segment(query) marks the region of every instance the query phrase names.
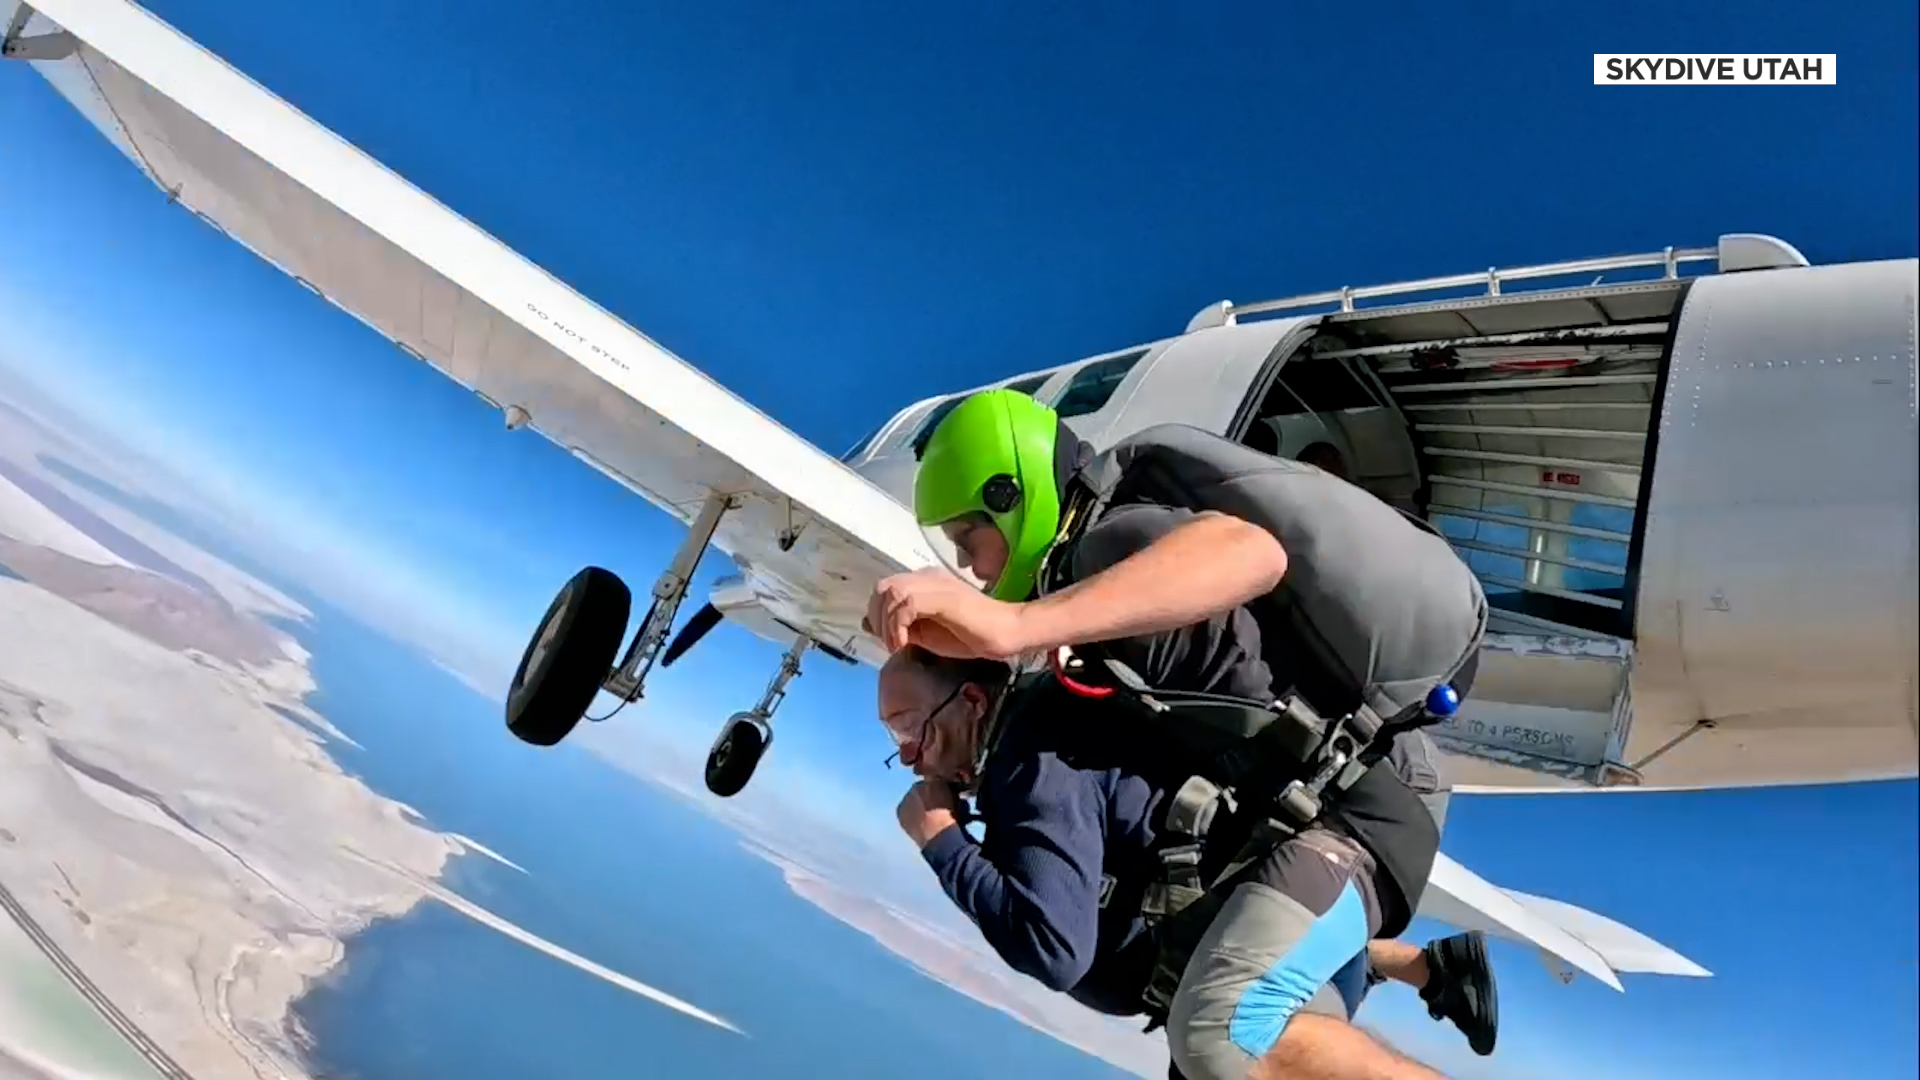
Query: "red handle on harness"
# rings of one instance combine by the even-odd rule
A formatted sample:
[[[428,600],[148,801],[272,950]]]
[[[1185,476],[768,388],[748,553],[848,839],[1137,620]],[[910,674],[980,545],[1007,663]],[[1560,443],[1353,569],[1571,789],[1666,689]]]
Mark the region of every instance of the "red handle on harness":
[[[1057,680],[1070,692],[1078,696],[1095,699],[1107,697],[1114,693],[1114,688],[1094,686],[1077,681],[1066,673],[1063,658],[1068,650],[1064,646],[1050,652],[1050,661],[1051,669]]]

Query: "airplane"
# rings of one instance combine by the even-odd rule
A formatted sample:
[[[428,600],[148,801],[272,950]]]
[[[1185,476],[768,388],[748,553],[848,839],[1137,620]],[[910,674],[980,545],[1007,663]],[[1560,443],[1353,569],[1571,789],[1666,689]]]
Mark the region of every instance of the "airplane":
[[[1097,448],[1157,422],[1189,423],[1277,455],[1311,460],[1440,526],[1484,583],[1494,611],[1473,695],[1437,734],[1459,793],[1642,791],[1842,782],[1916,776],[1916,258],[1815,266],[1788,243],[1762,234],[1727,234],[1712,246],[1570,261],[1205,308],[1169,337],[995,381],[1046,401]],[[615,574],[589,566],[564,585],[532,636],[507,696],[509,729],[536,746],[560,742],[601,692],[625,703],[723,619],[786,648],[761,702],[727,721],[706,762],[708,788],[723,797],[742,791],[771,742],[771,719],[807,652],[874,667],[886,654],[860,626],[875,581],[940,562],[906,505],[917,447],[967,388],[906,406],[838,457],[810,444],[128,0],[0,0],[0,57],[29,64],[173,201],[500,410],[508,429],[535,431],[688,526],[625,650],[633,593]],[[1595,913],[1494,886],[1442,854],[1420,914],[1531,945],[1563,978],[1581,970],[1619,991],[1618,973],[1710,974],[1681,955]],[[700,557],[715,547],[738,568],[669,639]]]

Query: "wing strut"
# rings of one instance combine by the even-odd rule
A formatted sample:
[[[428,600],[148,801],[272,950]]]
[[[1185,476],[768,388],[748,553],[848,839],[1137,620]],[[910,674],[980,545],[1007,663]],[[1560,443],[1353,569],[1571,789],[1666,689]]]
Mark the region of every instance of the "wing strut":
[[[11,21],[0,38],[0,58],[28,61],[54,61],[66,59],[76,51],[79,43],[72,33],[63,29],[29,37],[24,35],[26,24],[36,13],[34,7],[22,2],[17,8]]]

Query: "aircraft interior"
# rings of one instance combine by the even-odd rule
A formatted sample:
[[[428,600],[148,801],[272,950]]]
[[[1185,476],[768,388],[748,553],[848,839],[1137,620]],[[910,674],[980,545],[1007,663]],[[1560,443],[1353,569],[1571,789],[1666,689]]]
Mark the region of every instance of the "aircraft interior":
[[[1237,433],[1241,441],[1264,452],[1324,466],[1441,529],[1481,577],[1495,611],[1495,630],[1632,638],[1632,579],[1660,376],[1685,281],[1655,281],[1637,285],[1547,291],[1396,309],[1380,316],[1361,311],[1332,315],[1277,368]]]

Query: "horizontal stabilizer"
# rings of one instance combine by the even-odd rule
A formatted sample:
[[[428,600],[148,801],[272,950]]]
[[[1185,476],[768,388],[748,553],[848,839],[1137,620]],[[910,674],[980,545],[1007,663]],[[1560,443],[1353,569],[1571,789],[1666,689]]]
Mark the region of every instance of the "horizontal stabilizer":
[[[1640,932],[1599,914],[1557,900],[1506,890],[1521,905],[1565,930],[1595,950],[1614,971],[1623,974],[1647,974],[1703,978],[1712,976],[1710,971]]]
[[[1475,930],[1537,948],[1556,972],[1582,971],[1618,991],[1625,992],[1619,974],[1661,974],[1700,977],[1710,976],[1707,970],[1642,934],[1605,917],[1558,901],[1500,889],[1442,853],[1437,857],[1418,914],[1466,930]]]

